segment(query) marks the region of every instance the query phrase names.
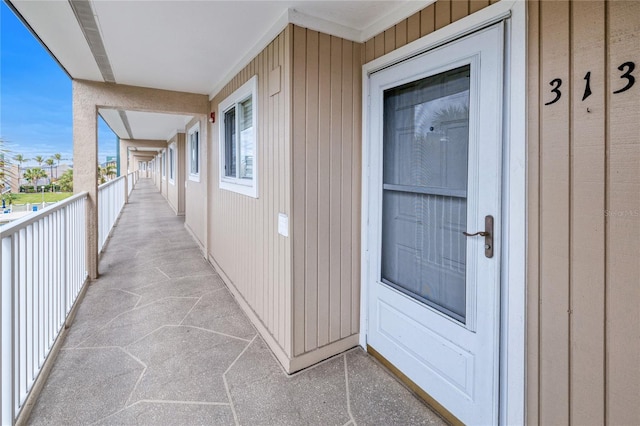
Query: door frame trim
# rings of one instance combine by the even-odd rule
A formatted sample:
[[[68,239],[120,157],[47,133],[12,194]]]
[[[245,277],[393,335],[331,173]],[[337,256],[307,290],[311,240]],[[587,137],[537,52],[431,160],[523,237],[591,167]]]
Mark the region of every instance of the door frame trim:
[[[370,74],[421,54],[502,20],[506,20],[504,52],[503,179],[501,292],[500,311],[500,348],[499,424],[525,424],[526,371],[525,367],[526,357],[526,209],[527,203],[526,180],[526,58],[527,37],[526,4],[524,0],[502,0],[443,28],[363,65],[362,169],[361,266],[360,344],[366,351],[368,324],[368,284],[369,242],[368,237],[370,156],[369,131],[369,78]]]

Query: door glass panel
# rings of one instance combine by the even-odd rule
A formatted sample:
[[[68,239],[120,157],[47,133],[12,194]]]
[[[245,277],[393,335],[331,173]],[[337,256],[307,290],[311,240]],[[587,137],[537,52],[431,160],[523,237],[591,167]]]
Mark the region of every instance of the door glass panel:
[[[384,91],[383,182],[383,195],[381,273],[382,281],[420,301],[464,323],[466,316],[466,240],[462,233],[466,229],[467,207],[467,166],[468,160],[470,68],[469,65]]]

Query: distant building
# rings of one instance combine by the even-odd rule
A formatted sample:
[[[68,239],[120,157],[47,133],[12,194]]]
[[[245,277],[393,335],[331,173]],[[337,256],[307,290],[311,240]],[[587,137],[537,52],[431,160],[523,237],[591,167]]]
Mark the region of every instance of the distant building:
[[[6,182],[8,179],[9,186],[12,193],[18,193],[21,181],[21,177],[19,171],[19,166],[14,164],[10,164],[8,176],[5,180]]]

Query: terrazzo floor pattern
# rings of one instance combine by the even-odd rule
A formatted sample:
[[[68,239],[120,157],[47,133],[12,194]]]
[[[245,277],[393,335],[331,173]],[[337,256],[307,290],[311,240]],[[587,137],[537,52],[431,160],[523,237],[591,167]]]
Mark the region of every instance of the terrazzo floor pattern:
[[[442,420],[361,349],[353,349],[293,375],[286,374],[240,308],[220,277],[203,257],[196,243],[149,179],[140,179],[100,259],[100,277],[90,285],[55,363],[28,421],[32,425],[370,425],[408,425],[445,424]]]

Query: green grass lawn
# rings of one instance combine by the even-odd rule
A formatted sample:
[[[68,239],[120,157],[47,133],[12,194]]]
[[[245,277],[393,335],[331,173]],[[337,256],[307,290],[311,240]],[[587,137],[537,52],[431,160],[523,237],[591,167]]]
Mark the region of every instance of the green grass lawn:
[[[41,203],[43,199],[43,193],[22,193],[20,194],[14,194],[13,204]],[[48,192],[44,192],[44,202],[53,202],[60,201],[69,197],[74,194],[70,192],[53,192],[55,193]]]

